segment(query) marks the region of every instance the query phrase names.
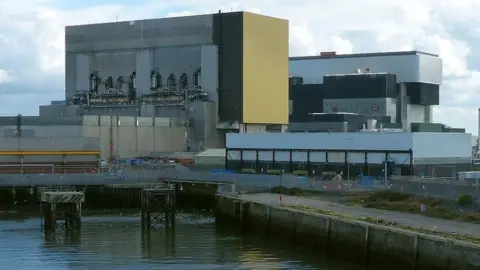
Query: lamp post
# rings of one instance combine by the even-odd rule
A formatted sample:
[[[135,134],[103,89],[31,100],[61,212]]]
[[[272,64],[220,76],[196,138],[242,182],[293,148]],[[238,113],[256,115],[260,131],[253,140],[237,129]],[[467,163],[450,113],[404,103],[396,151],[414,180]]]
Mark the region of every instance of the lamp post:
[[[350,185],[350,182],[350,150],[352,146],[351,143],[354,139],[355,138],[350,137],[349,138],[345,138],[346,142],[346,146],[347,146],[346,152],[347,174],[347,179]]]

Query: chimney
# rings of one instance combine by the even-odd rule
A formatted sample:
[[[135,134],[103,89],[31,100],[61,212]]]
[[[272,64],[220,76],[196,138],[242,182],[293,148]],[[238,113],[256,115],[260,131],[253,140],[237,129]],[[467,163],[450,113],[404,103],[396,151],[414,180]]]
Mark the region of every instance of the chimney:
[[[477,129],[478,127],[477,136],[477,152],[479,151],[478,148],[479,150],[480,142],[480,107],[478,110],[478,125]]]

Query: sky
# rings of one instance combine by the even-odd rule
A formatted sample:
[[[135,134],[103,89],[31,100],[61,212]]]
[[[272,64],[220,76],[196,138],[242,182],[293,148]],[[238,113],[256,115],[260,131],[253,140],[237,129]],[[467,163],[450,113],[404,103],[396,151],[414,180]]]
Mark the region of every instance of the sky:
[[[440,104],[434,108],[434,122],[440,122],[455,127],[465,127],[469,133],[477,134],[477,113],[480,106],[480,15],[480,1],[476,0],[335,0],[239,0],[235,1],[221,0],[189,0],[175,1],[153,0],[15,0],[0,0],[0,115],[38,115],[38,105],[49,104],[50,100],[64,99],[64,26],[69,25],[196,14],[244,10],[287,19],[290,23],[290,56],[313,55],[323,51],[336,51],[340,53],[359,53],[410,50],[419,50],[440,55],[443,60],[444,83],[441,87]]]

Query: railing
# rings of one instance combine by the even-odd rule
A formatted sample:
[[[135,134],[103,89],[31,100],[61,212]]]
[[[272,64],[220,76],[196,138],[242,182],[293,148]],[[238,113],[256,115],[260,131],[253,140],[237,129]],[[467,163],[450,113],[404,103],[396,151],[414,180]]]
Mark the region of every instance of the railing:
[[[38,188],[38,191],[41,192],[49,192],[58,191],[75,192],[76,190],[76,188],[72,186],[58,185],[59,186],[54,186],[42,187]]]
[[[3,174],[61,174],[84,173],[99,173],[99,168],[95,165],[67,165],[45,164],[0,164],[0,175]]]
[[[0,175],[0,186],[22,186],[26,187],[37,186],[50,186],[54,187],[63,186],[108,185],[130,184],[141,185],[156,185],[159,179],[175,179],[182,182],[205,182],[217,184],[221,186],[229,186],[224,184],[235,183],[236,192],[262,192],[267,191],[276,186],[292,187],[309,190],[336,192],[357,192],[373,190],[392,190],[403,193],[452,199],[457,199],[459,195],[468,194],[480,198],[479,183],[464,183],[450,179],[440,178],[437,182],[433,179],[405,178],[389,179],[387,185],[382,181],[375,181],[367,185],[363,185],[357,181],[336,181],[320,180],[315,178],[297,177],[293,175],[260,175],[225,173],[214,173],[206,171],[195,171],[173,168],[167,166],[162,169],[158,168],[133,171],[126,169],[113,173],[85,174],[44,174],[30,175],[14,174]]]

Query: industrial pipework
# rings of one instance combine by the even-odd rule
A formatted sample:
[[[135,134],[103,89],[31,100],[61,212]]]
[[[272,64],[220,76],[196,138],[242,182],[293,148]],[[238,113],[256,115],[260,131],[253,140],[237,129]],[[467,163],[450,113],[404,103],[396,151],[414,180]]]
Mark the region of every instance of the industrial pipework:
[[[114,82],[114,78],[110,76],[104,79],[100,78],[99,74],[96,70],[90,74],[90,87],[89,91],[81,90],[77,91],[73,98],[73,104],[80,105],[100,105],[123,104],[153,104],[163,106],[177,106],[181,107],[185,106],[186,100],[191,101],[208,101],[208,93],[203,90],[201,86],[201,70],[199,67],[193,74],[192,84],[190,86],[187,73],[182,73],[177,80],[176,75],[172,73],[167,76],[166,85],[163,84],[163,77],[157,69],[153,69],[150,74],[150,89],[149,93],[137,96],[136,75],[135,71],[132,72],[127,81],[123,76],[119,76]]]

